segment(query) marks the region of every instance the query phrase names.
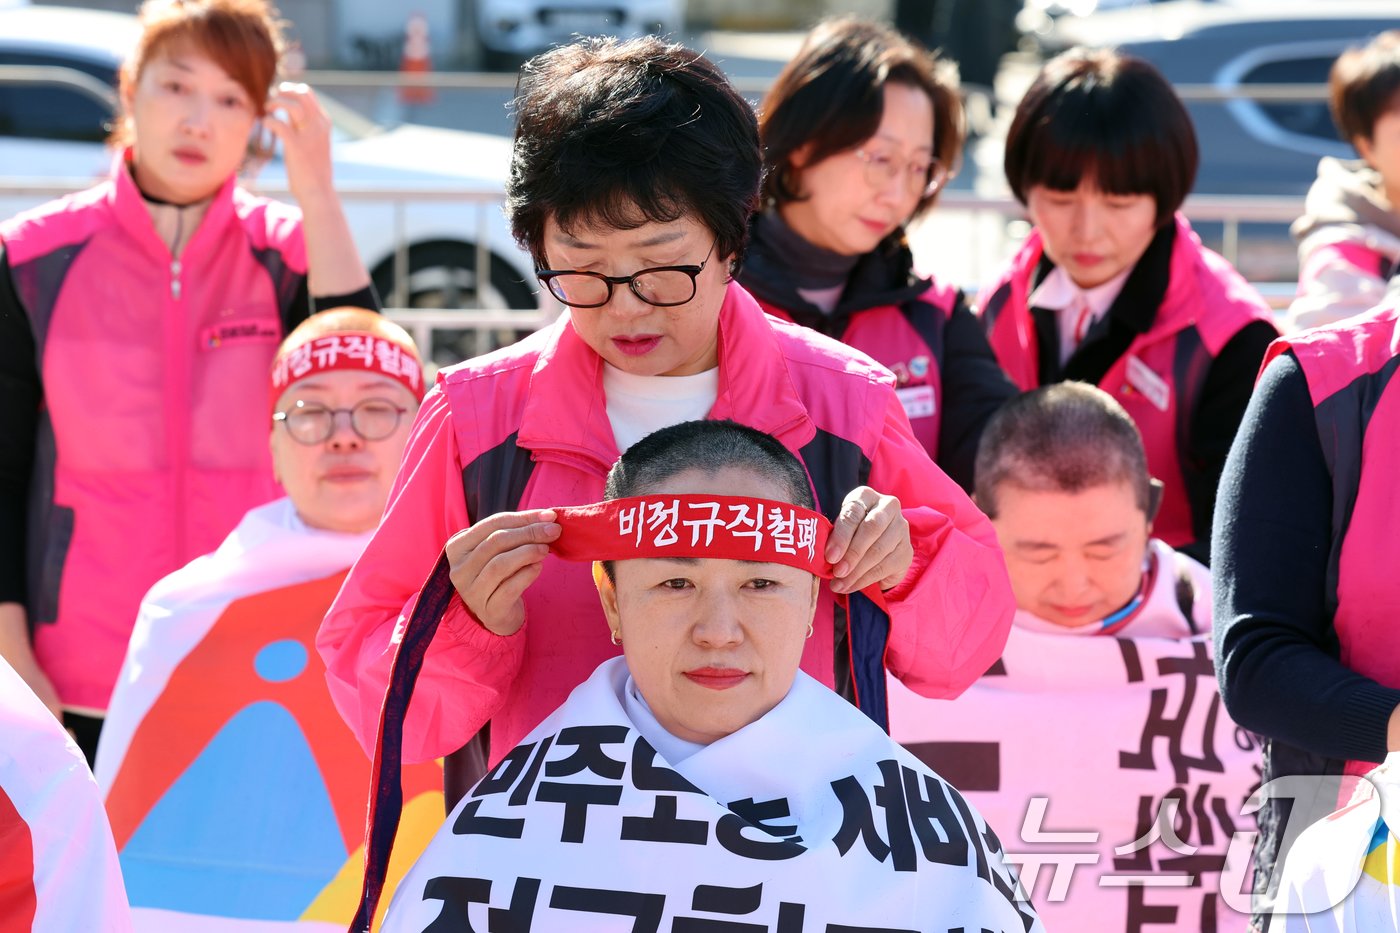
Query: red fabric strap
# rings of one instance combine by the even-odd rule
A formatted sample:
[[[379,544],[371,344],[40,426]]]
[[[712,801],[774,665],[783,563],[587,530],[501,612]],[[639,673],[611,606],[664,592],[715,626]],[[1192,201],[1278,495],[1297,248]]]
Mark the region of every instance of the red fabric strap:
[[[779,563],[805,570],[827,580],[832,577],[832,567],[823,556],[832,524],[819,513],[784,502],[746,497],[701,495],[647,495],[555,510],[562,532],[550,551],[567,560],[585,561],[667,557],[694,557]]]
[[[271,375],[270,406],[275,410],[277,399],[291,383],[318,372],[354,369],[378,373],[402,383],[420,402],[425,393],[421,363],[413,354],[396,343],[367,332],[341,331],[328,334],[302,344],[276,360]]]

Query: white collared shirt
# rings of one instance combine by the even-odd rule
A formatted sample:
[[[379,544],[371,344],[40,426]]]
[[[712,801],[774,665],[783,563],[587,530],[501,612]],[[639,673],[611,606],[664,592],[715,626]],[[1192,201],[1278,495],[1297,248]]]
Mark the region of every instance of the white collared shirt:
[[[1030,306],[1055,311],[1060,339],[1060,361],[1062,366],[1078,347],[1085,333],[1106,314],[1121,291],[1131,268],[1125,269],[1107,282],[1089,289],[1083,289],[1060,267],[1055,267],[1029,298]]]

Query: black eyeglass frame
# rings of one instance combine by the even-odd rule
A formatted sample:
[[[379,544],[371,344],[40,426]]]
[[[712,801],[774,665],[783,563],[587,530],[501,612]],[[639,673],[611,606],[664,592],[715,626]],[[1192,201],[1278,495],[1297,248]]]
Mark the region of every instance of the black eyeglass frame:
[[[289,436],[296,442],[305,446],[314,446],[325,443],[334,436],[338,427],[340,414],[347,414],[350,427],[355,435],[366,442],[372,442],[386,439],[396,431],[408,409],[394,403],[391,399],[380,397],[372,397],[361,400],[349,408],[331,408],[318,404],[309,404],[299,398],[292,409],[273,412],[272,419],[274,423],[281,423]],[[356,423],[355,412],[362,407],[372,403],[378,403],[396,412],[394,425],[383,435],[372,437],[365,434]],[[330,415],[329,430],[317,440],[304,440],[292,431],[288,422],[288,416],[295,413],[312,411],[325,412]]]
[[[610,276],[596,272],[577,270],[536,270],[536,278],[553,297],[568,307],[580,309],[593,309],[605,306],[612,300],[614,287],[625,284],[638,299],[647,304],[658,307],[675,307],[687,304],[693,300],[698,289],[696,280],[712,256],[718,241],[717,235],[703,261],[699,264],[665,266],[645,268],[627,276]],[[692,288],[690,295],[682,301],[664,302],[653,301],[645,296],[637,289],[635,280],[640,276],[659,272],[680,272],[689,275]],[[553,280],[564,275],[587,276],[604,282],[608,288],[603,301],[587,304],[573,303],[561,296],[550,284]]]

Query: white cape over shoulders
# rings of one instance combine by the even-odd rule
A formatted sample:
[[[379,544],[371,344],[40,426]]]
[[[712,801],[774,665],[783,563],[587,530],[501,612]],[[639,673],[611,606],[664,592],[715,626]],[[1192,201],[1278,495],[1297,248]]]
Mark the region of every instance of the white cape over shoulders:
[[[82,754],[50,712],[8,664],[0,658],[0,930],[53,931],[83,930],[98,933],[130,933],[132,924],[112,836],[97,787]]]
[[[346,928],[358,902],[369,760],[331,703],[314,640],[320,621],[372,533],[344,534],[307,527],[286,498],[250,510],[220,547],[157,583],[144,598],[97,752],[97,773],[105,798],[138,933],[332,933]],[[430,762],[403,769],[406,809],[398,838],[404,860],[421,850],[442,818],[442,769]]]
[[[464,798],[398,888],[384,931],[521,929],[540,931],[734,929],[798,933],[833,931],[1043,931],[1030,904],[1016,900],[1016,878],[1003,862],[999,840],[961,795],[838,696],[800,672],[787,698],[760,720],[672,764],[659,755],[628,716],[623,699],[631,679],[622,657],[607,661]]]

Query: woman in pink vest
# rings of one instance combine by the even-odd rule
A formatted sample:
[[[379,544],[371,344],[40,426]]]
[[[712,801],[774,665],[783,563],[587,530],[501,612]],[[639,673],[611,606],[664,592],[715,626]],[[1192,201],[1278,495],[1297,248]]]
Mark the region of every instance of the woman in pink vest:
[[[523,71],[507,204],[514,231],[536,258],[539,281],[569,309],[556,324],[502,351],[441,371],[421,410],[382,524],[348,578],[318,636],[334,700],[361,740],[372,747],[382,723],[401,733],[405,761],[451,754],[490,723],[489,761],[505,755],[618,647],[607,640],[589,568],[547,555],[560,530],[553,508],[598,501],[609,466],[637,440],[665,426],[699,418],[733,419],[773,435],[803,460],[819,507],[837,526],[825,556],[837,566],[819,596],[814,636],[805,643],[802,668],[883,723],[885,669],[925,696],[956,696],[999,656],[1010,623],[1013,601],[993,529],[966,495],[933,464],[916,440],[887,370],[832,339],[766,316],[730,273],[742,254],[762,172],[754,112],[715,65],[692,50],[646,38],[626,42],[587,40],[543,54]],[[422,668],[411,703],[401,692],[385,694],[395,657]],[[419,606],[434,622],[422,641],[402,641],[402,623]],[[657,533],[692,534],[666,515],[648,515],[646,527]],[[460,791],[483,761],[462,761]],[[880,601],[855,592],[875,583]],[[397,755],[401,744],[392,735],[383,750]]]
[[[1400,498],[1394,492],[1400,467],[1400,302],[1393,292],[1385,304],[1363,315],[1282,339],[1273,345],[1222,477],[1215,527],[1215,609],[1216,667],[1227,709],[1237,722],[1265,737],[1262,781],[1302,776],[1275,788],[1260,814],[1254,890],[1256,927],[1263,930],[1278,879],[1269,877],[1299,832],[1349,799],[1356,780],[1400,747],[1400,584],[1396,581],[1400,559]]]
[[[267,446],[266,413],[258,401],[274,351],[286,332],[313,309],[307,291],[327,305],[377,306],[332,186],[329,120],[305,85],[274,85],[282,47],[274,10],[262,0],[149,0],[142,8],[143,33],[120,75],[121,114],[111,140],[117,155],[110,180],[0,224],[0,596],[0,651],[55,713],[61,711],[90,757],[141,598],[150,584],[216,546],[248,509],[276,497]],[[263,129],[280,141],[297,209],[248,194],[236,181]]]
[[[976,301],[996,357],[1022,390],[1067,379],[1097,384],[1116,398],[1133,417],[1142,434],[1152,475],[1166,485],[1155,527],[1159,538],[1208,564],[1210,526],[1219,475],[1252,388],[1252,380],[1268,343],[1277,335],[1264,301],[1223,258],[1204,248],[1178,209],[1194,183],[1199,151],[1190,118],[1169,84],[1149,63],[1113,52],[1075,49],[1047,62],[1018,106],[1006,139],[1004,168],[1011,190],[1026,207],[1035,228],[1001,275]]]
[[[1350,161],[1329,156],[1320,159],[1317,178],[1308,192],[1304,214],[1290,227],[1299,249],[1298,295],[1289,309],[1290,321],[1298,327],[1310,327],[1332,322],[1368,310],[1380,302],[1391,274],[1400,270],[1400,30],[1389,30],[1366,44],[1348,49],[1334,63],[1328,80],[1331,115],[1342,138],[1351,143],[1360,158]]]
[[[870,355],[895,373],[897,393],[921,444],[951,477],[970,490],[978,441],[988,417],[1018,390],[1004,375],[960,289],[915,272],[905,226],[932,208],[938,193],[961,159],[963,115],[955,66],[938,59],[888,27],[851,16],[819,24],[775,81],[760,109],[760,128],[768,170],[763,193],[765,208],[752,225],[750,249],[737,277],[768,312],[829,335]]]

